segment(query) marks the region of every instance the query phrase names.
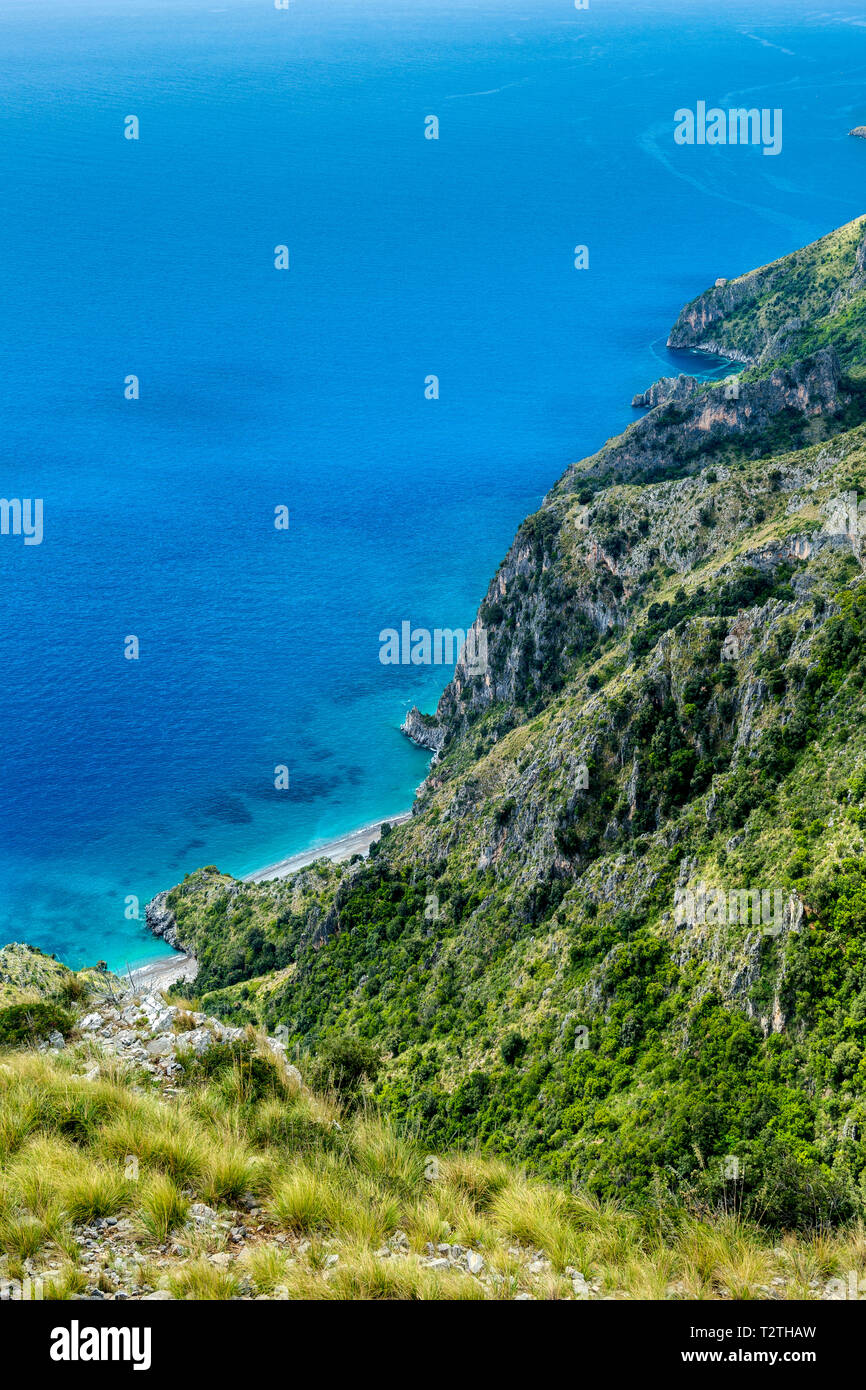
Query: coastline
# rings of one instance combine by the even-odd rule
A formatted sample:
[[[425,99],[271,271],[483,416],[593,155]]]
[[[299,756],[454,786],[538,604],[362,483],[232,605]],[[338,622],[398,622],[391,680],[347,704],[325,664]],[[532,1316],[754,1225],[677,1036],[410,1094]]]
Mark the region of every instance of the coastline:
[[[157,958],[142,966],[119,973],[121,978],[132,987],[135,992],[145,992],[165,990],[180,980],[194,980],[198,969],[197,959],[189,952],[179,953],[174,949],[171,955]]]
[[[342,862],[358,853],[363,855],[368,853],[371,845],[380,839],[382,825],[386,823],[394,827],[408,821],[413,813],[409,810],[393,817],[369,823],[355,830],[253,872],[243,877],[244,882],[259,882],[264,880],[285,878],[323,858],[328,858],[335,862]]]
[[[293,855],[242,877],[243,882],[259,882],[285,878],[323,858],[328,858],[335,862],[342,862],[357,854],[367,855],[372,844],[380,839],[383,823],[396,826],[412,819],[410,810],[392,817],[365,824],[355,830]],[[181,980],[193,982],[199,968],[194,954],[179,947],[171,947],[171,954],[155,958],[137,967],[116,972],[137,992],[166,990]]]

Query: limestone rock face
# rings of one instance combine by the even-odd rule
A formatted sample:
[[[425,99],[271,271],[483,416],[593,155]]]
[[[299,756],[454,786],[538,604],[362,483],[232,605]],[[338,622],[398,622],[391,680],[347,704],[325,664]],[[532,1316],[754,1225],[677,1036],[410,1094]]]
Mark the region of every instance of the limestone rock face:
[[[659,405],[666,404],[671,401],[682,401],[691,396],[699,385],[698,377],[681,374],[676,377],[662,377],[655,382],[645,391],[634,396],[632,403],[633,408],[652,409]]]
[[[488,668],[482,675],[472,674],[459,662],[433,717],[412,710],[402,728],[417,742],[436,751],[437,761],[466,727],[492,706],[523,706],[530,679],[541,694],[539,678],[528,670],[555,673],[564,653],[576,654],[595,639],[608,639],[628,624],[633,599],[658,559],[685,575],[706,557],[708,547],[735,542],[743,524],[740,513],[713,509],[706,482],[697,480],[709,461],[773,431],[831,430],[849,402],[836,350],[826,347],[807,360],[774,370],[762,379],[702,384],[688,377],[662,379],[645,396],[660,403],[592,458],[569,469],[534,516],[522,526],[490,586],[479,613],[487,634]],[[607,482],[643,482],[664,473],[672,461],[696,475],[643,489],[641,498],[602,507],[589,500]],[[771,545],[764,560],[758,552],[754,560],[761,568],[815,553],[825,538],[792,535],[781,547]]]
[[[849,398],[843,386],[840,361],[833,348],[824,348],[808,358],[777,369],[764,378],[698,384],[693,377],[663,378],[633,403],[650,406],[650,412],[591,459],[568,471],[559,487],[570,484],[574,488],[612,475],[619,481],[639,481],[663,468],[675,457],[682,468],[703,466],[708,453],[748,436],[769,431],[780,418],[789,426],[793,417],[801,416],[803,428],[816,415],[831,419],[841,414]]]
[[[866,219],[860,218],[808,247],[761,268],[715,285],[683,308],[668,338],[668,347],[679,349],[700,349],[752,365],[771,365],[783,357],[803,357],[823,341],[844,340],[844,331],[833,332],[844,321],[844,310],[863,287],[863,258],[866,251]],[[866,136],[866,127],[855,128],[851,135]],[[834,264],[834,275],[826,276],[826,265]]]
[[[178,949],[184,949],[178,939],[177,932],[177,925],[174,915],[167,904],[168,892],[164,891],[155,896],[146,906],[145,911],[147,926],[155,936],[163,938],[167,944]]]
[[[401,727],[401,731],[420,747],[427,748],[435,754],[440,752],[445,739],[445,730],[432,717],[423,715],[415,706],[408,713]]]

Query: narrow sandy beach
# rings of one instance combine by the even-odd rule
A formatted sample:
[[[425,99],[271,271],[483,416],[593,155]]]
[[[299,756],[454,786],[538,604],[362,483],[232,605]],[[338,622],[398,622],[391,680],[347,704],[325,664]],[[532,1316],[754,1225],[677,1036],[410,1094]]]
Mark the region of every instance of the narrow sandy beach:
[[[356,854],[367,854],[371,845],[380,838],[383,821],[376,821],[325,843],[294,855],[246,876],[244,881],[253,882],[284,878],[322,858],[328,858],[336,862],[344,861]],[[180,980],[194,980],[198,967],[195,957],[188,953],[175,953],[170,956],[162,957],[134,969],[122,972],[121,977],[136,990],[165,990]],[[390,818],[387,822],[394,827],[411,819],[410,811]]]
[[[246,876],[245,881],[256,882],[264,880],[284,878],[322,858],[328,858],[338,863],[350,858],[355,854],[367,854],[371,844],[380,838],[381,828],[385,821],[378,821],[364,826],[343,836],[290,857]],[[411,811],[390,818],[386,822],[394,827],[411,819]]]
[[[198,967],[196,958],[188,953],[176,953],[171,956],[161,957],[145,965],[121,974],[121,978],[137,991],[166,990],[173,984],[180,980],[194,980]]]

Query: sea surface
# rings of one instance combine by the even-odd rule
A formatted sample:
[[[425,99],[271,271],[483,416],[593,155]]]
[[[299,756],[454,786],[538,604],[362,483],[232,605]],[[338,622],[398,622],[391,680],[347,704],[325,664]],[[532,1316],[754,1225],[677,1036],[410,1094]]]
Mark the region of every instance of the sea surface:
[[[711,283],[780,256],[866,210],[866,145],[846,132],[866,119],[866,6],[679,0],[594,0],[580,12],[567,0],[295,0],[283,11],[262,0],[4,0],[0,13],[0,492],[44,500],[43,544],[0,535],[0,940],[27,940],[76,965],[102,958],[116,968],[165,951],[144,929],[143,903],[203,863],[240,875],[408,806],[428,762],[398,731],[410,704],[432,709],[450,670],[381,665],[379,632],[387,627],[467,627],[517,527],[567,466],[630,423],[632,395],[661,374],[697,365],[662,346],[680,306]],[[673,111],[699,102],[783,109],[783,150],[675,146]],[[289,247],[290,270],[274,269],[275,246]],[[574,269],[574,246],[589,247],[589,270]],[[123,137],[127,116],[138,116],[139,140]],[[439,117],[439,140],[424,137],[429,115]],[[429,376],[439,377],[439,400],[424,398]],[[275,789],[275,768],[288,768],[289,789]],[[124,397],[129,376],[139,377],[139,400]],[[289,508],[288,530],[273,525],[279,506]],[[138,637],[138,660],[125,658],[128,637]]]

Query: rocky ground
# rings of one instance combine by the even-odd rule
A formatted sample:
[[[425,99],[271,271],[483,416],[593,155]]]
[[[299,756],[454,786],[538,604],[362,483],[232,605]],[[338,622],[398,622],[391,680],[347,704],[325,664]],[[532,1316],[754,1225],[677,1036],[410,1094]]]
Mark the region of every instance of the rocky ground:
[[[0,951],[0,975],[14,976],[22,998],[35,999],[34,980],[75,998],[72,1025],[32,1044],[0,1053],[0,1301],[32,1298],[123,1301],[418,1298],[454,1300],[849,1299],[865,1288],[866,1244],[862,1230],[839,1231],[831,1237],[781,1237],[777,1244],[733,1219],[707,1220],[680,1213],[666,1236],[635,1213],[563,1194],[502,1161],[475,1153],[427,1157],[374,1113],[354,1107],[347,1112],[309,1090],[279,1038],[228,1025],[188,1004],[93,971],[85,979],[21,946]],[[241,1044],[278,1079],[257,1094],[237,1087],[238,1072],[207,1068]]]
[[[215,1044],[242,1040],[246,1035],[246,1029],[228,1027],[215,1018],[168,1003],[161,993],[130,990],[113,992],[101,1006],[82,1017],[78,1024],[78,1032],[94,1041],[103,1055],[121,1057],[155,1076],[170,1092],[173,1079],[184,1071],[178,1055],[188,1051],[200,1056]],[[276,1037],[266,1037],[265,1043],[282,1061],[291,1077],[301,1085],[300,1072],[286,1060],[284,1046]],[[99,1062],[86,1073],[92,1079],[99,1075]],[[64,1041],[55,1033],[48,1042],[54,1046]]]
[[[73,1224],[71,1232],[76,1248],[74,1278],[70,1280],[68,1252],[55,1251],[16,1262],[13,1278],[8,1253],[0,1256],[0,1301],[16,1301],[24,1297],[54,1297],[63,1279],[63,1296],[95,1300],[166,1300],[197,1295],[182,1281],[191,1264],[207,1297],[242,1299],[292,1298],[289,1281],[293,1272],[327,1283],[336,1277],[341,1261],[341,1241],[279,1232],[263,1200],[249,1191],[234,1203],[217,1209],[201,1201],[190,1200],[185,1224],[159,1244],[147,1239],[134,1215],[106,1215]],[[122,1070],[141,1079],[148,1074],[167,1104],[179,1096],[185,1058],[249,1038],[249,1029],[228,1027],[217,1019],[168,999],[163,992],[138,988],[112,976],[90,973],[91,988],[68,1041],[57,1031],[38,1043],[36,1051],[75,1063],[69,1080],[95,1083]],[[508,1270],[498,1270],[480,1250],[443,1241],[412,1249],[407,1232],[398,1229],[371,1253],[376,1261],[411,1266],[432,1276],[461,1277],[472,1281],[480,1297],[548,1298],[553,1285],[557,1296],[598,1297],[602,1286],[569,1266],[559,1279],[543,1251],[516,1243],[503,1247]],[[50,958],[30,957],[29,948],[13,945],[0,952],[0,974],[10,975],[13,962],[17,980],[33,993],[34,979],[55,985],[70,972]],[[278,1037],[259,1036],[291,1084],[301,1089],[304,1082]],[[131,1154],[127,1160],[128,1175],[137,1178],[137,1163]],[[275,1283],[274,1267],[288,1280]],[[269,1272],[262,1278],[262,1261]]]

